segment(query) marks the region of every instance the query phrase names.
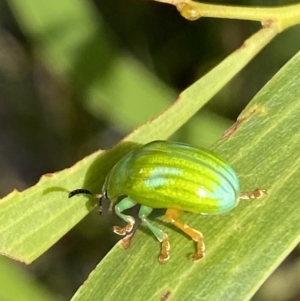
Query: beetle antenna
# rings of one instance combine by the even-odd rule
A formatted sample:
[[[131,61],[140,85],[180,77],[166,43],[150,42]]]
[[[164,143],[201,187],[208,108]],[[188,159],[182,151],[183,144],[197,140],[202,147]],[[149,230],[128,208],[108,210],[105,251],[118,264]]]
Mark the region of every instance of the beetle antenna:
[[[94,196],[94,194],[92,194],[89,190],[85,189],[76,189],[72,191],[69,193],[69,198],[73,197],[74,195],[81,194],[86,194]]]
[[[98,199],[99,200],[98,202],[99,210],[98,208],[100,215],[102,212],[102,198],[103,198],[102,194],[94,194],[90,191],[86,189],[80,188],[82,189],[76,189],[70,192],[69,194],[69,198],[70,198],[78,194],[83,194],[90,195],[94,198]]]

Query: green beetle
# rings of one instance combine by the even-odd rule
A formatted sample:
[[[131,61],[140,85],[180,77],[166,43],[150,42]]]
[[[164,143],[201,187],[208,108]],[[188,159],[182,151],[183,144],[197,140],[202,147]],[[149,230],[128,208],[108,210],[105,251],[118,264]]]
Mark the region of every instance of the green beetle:
[[[114,206],[116,214],[128,224],[123,228],[116,226],[112,230],[117,234],[130,236],[136,220],[131,216],[123,214],[123,211],[141,203],[138,216],[142,221],[154,234],[161,244],[160,262],[166,262],[169,258],[170,245],[167,234],[151,223],[148,217],[154,208],[167,208],[164,220],[176,226],[193,239],[197,244],[197,250],[193,257],[194,261],[200,259],[204,256],[204,245],[202,233],[182,223],[178,219],[181,213],[185,211],[200,214],[221,214],[229,211],[237,205],[240,199],[257,199],[267,192],[261,189],[245,193],[240,193],[240,187],[238,178],[233,168],[211,151],[201,148],[197,148],[177,142],[161,141],[153,141],[125,155],[112,169],[106,177],[102,190],[102,195],[95,195],[100,198],[100,207],[102,197],[109,198],[112,202],[121,196],[126,196]],[[69,198],[80,193],[93,194],[85,189],[77,189],[69,193]]]

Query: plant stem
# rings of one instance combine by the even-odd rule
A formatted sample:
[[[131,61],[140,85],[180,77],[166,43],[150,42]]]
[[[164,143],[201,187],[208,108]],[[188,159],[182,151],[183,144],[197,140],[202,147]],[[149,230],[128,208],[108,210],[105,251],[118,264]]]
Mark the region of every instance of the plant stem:
[[[195,20],[201,17],[206,17],[225,18],[260,21],[264,27],[272,26],[276,28],[278,32],[280,32],[287,28],[300,23],[300,4],[277,7],[245,7],[231,6],[215,5],[191,1],[189,0],[154,0],[156,1],[175,5],[182,16],[189,20]]]

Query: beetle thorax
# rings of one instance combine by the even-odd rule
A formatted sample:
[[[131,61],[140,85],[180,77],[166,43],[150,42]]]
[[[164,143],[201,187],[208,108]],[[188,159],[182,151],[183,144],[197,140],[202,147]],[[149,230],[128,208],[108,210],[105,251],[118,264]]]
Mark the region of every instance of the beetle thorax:
[[[131,172],[130,165],[131,159],[132,157],[130,153],[129,154],[120,160],[112,169],[107,176],[104,183],[103,187],[103,191],[106,190],[108,198],[112,200],[115,199],[120,196],[126,194],[128,185],[129,185]]]

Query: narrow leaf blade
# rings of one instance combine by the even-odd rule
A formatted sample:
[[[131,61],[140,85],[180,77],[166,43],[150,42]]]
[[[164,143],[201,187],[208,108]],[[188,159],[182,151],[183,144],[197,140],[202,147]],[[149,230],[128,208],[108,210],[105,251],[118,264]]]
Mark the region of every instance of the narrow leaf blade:
[[[131,248],[125,251],[118,243],[91,274],[88,279],[73,297],[72,301],[95,300],[101,298],[101,300],[162,300],[163,296],[169,295],[171,300],[249,300],[261,284],[298,243],[300,238],[299,217],[300,208],[299,195],[300,163],[299,155],[300,117],[300,52],[256,95],[242,115],[245,119],[231,136],[217,144],[214,149],[231,163],[240,175],[243,190],[247,191],[259,187],[268,188],[268,195],[259,200],[243,202],[230,213],[222,216],[211,216],[204,218],[199,215],[186,213],[182,218],[184,222],[203,232],[207,249],[205,259],[194,263],[187,259],[186,255],[191,252],[191,243],[171,227],[166,227],[160,223],[157,225],[169,234],[171,242],[171,259],[164,265],[159,264],[157,258],[159,245],[147,230],[138,231]]]

